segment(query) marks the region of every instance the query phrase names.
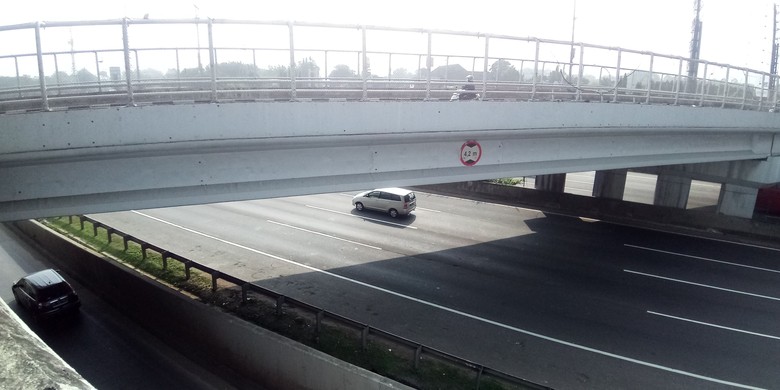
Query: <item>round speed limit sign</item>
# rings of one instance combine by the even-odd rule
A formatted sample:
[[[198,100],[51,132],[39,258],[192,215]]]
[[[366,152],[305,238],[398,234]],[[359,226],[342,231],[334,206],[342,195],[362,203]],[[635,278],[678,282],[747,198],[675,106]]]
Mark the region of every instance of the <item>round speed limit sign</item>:
[[[477,141],[473,140],[469,140],[464,143],[461,148],[460,160],[463,165],[470,166],[474,166],[480,160],[482,153],[481,145]]]

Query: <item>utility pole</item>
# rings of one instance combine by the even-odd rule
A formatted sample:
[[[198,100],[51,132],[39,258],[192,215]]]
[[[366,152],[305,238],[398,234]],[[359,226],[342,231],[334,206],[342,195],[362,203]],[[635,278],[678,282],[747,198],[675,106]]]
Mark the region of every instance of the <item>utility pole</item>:
[[[702,32],[702,23],[700,19],[701,4],[701,0],[694,0],[695,17],[692,24],[692,37],[690,45],[690,59],[688,65],[688,86],[687,91],[690,93],[696,93],[696,81],[698,73],[698,61],[700,57],[700,51]]]

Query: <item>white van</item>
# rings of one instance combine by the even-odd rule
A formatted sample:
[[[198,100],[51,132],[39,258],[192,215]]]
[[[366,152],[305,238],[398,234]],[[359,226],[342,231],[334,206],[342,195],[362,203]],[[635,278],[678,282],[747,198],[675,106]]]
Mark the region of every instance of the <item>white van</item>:
[[[365,209],[375,210],[388,213],[391,217],[395,218],[399,215],[407,215],[416,208],[416,198],[415,193],[409,190],[400,188],[382,188],[369,191],[365,191],[353,196],[352,203],[359,212]]]

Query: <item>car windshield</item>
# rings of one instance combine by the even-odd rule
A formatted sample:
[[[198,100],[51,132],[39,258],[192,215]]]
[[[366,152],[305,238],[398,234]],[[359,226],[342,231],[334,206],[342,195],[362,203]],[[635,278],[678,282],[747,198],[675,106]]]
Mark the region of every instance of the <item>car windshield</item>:
[[[42,301],[46,301],[68,295],[71,291],[68,285],[64,283],[57,283],[44,288],[39,291],[39,299]]]

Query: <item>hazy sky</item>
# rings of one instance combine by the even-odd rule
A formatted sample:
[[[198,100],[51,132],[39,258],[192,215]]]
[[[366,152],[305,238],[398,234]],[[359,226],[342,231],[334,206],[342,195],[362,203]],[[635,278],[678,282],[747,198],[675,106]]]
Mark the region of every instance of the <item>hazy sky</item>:
[[[31,0],[17,2],[10,11],[8,6],[0,16],[0,26],[37,21],[110,19],[123,17],[142,18],[146,13],[151,18],[192,18],[197,14],[202,17],[255,20],[287,20],[460,30],[552,39],[571,40],[572,18],[576,1],[575,41],[683,56],[688,56],[694,0],[497,0],[486,2],[465,2],[430,0],[397,0],[393,1],[349,0],[240,1],[236,0],[133,0],[119,2],[107,0]],[[702,0],[703,39],[700,59],[769,71],[772,27],[772,2],[768,0]]]

